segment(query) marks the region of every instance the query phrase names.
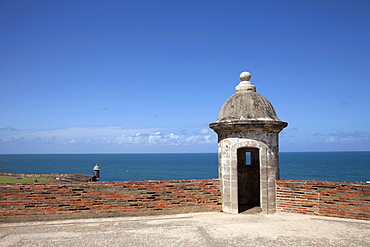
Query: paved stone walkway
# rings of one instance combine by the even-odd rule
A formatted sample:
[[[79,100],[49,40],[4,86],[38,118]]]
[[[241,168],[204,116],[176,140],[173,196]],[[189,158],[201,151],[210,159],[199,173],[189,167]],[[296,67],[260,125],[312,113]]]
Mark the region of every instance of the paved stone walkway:
[[[107,218],[15,223],[0,223],[0,246],[143,246],[257,246],[370,246],[370,221],[344,219],[293,214],[279,214],[271,215],[245,214],[233,215],[222,213],[198,213],[191,214],[133,217]]]

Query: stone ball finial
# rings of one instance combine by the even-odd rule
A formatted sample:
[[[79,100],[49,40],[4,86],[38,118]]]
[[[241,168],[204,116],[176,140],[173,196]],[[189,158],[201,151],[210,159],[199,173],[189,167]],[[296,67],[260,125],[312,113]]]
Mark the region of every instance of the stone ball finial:
[[[252,91],[256,92],[256,87],[249,81],[251,77],[251,74],[248,72],[245,71],[241,73],[240,76],[241,81],[236,88],[236,92],[245,91]]]
[[[251,74],[248,72],[245,71],[241,73],[240,76],[241,81],[249,81],[251,77]]]

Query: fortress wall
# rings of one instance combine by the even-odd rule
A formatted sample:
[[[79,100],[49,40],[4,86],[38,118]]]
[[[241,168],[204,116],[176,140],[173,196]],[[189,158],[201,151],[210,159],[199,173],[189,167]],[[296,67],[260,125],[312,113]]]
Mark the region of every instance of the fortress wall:
[[[128,216],[187,213],[213,211],[221,211],[220,179],[198,179],[196,180],[131,181],[113,182],[59,183],[16,183],[0,184],[0,222],[10,222],[32,220],[42,220]],[[286,212],[368,220],[370,219],[370,184],[364,183],[321,181],[277,180],[276,184],[277,206],[278,212]]]
[[[195,180],[178,180],[144,181],[98,182],[70,183],[31,183],[27,184],[17,183],[0,184],[0,221],[10,221],[43,220],[100,217],[146,215],[201,212],[212,211],[221,211],[221,202],[220,181],[217,179],[199,179]]]
[[[345,182],[323,181],[280,180],[279,180],[277,182],[277,210],[280,212],[287,212],[325,216],[357,219],[370,220],[370,184],[366,183]]]
[[[23,173],[16,173],[4,172],[0,172],[0,176],[16,177],[23,178],[33,178],[37,179],[44,178],[49,178],[53,179],[66,177],[69,176],[74,175],[76,174],[62,173]],[[86,176],[88,176],[87,174]]]

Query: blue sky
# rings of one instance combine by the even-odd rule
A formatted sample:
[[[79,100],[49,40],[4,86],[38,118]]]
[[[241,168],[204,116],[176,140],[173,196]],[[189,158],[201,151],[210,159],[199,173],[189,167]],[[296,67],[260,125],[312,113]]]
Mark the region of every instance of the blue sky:
[[[295,151],[370,151],[370,14],[370,1],[312,0],[271,1],[267,0],[251,1],[179,1],[159,1],[33,0],[1,0],[0,8],[0,153],[118,153],[217,152],[217,135],[207,126],[216,120],[222,104],[233,94],[242,71],[249,71],[257,91],[268,99],[274,106],[280,119],[290,124],[280,135],[280,150],[284,152]]]

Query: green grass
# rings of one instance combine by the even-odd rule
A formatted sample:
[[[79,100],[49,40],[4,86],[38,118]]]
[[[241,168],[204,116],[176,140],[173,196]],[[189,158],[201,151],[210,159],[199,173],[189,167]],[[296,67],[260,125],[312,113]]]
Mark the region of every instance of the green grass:
[[[0,176],[0,183],[29,183],[40,182],[45,183],[53,181],[55,179],[47,178],[43,179],[41,178],[37,179],[33,178],[20,178],[14,177]]]

